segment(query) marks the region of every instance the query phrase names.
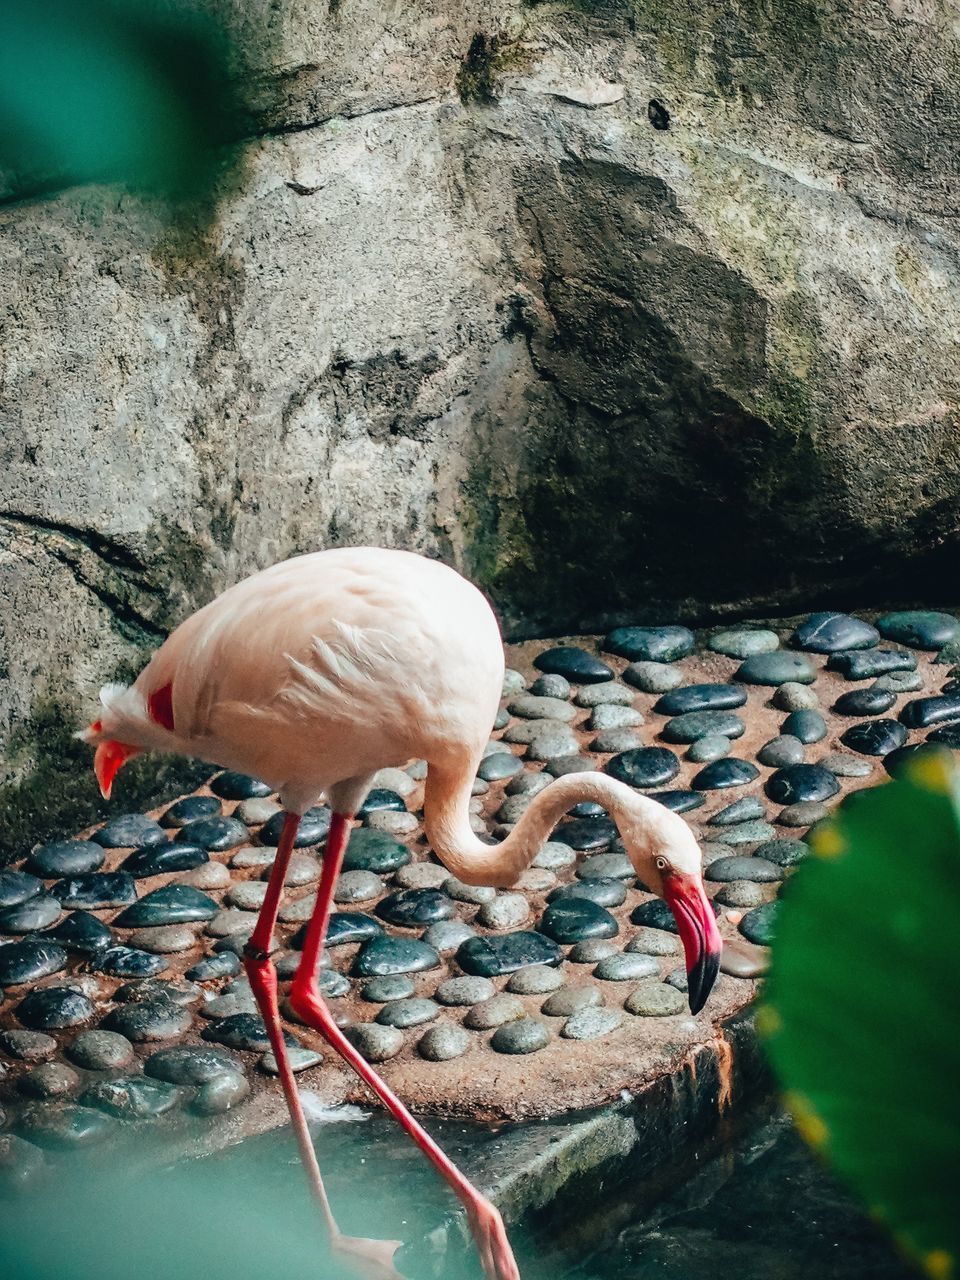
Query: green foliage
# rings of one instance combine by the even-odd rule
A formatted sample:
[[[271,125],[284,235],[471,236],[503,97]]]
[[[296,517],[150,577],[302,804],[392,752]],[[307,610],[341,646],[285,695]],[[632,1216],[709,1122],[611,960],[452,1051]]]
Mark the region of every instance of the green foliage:
[[[960,1038],[957,1034],[957,926],[960,915],[960,780],[948,754],[932,750],[916,753],[891,784],[863,793],[811,836],[815,856],[793,878],[782,900],[766,1000],[757,1018],[800,1132],[859,1193],[867,1206],[935,1280],[954,1276],[960,1241],[954,1182],[960,1151]]]
[[[176,198],[203,193],[216,172],[214,149],[238,133],[239,123],[227,75],[228,51],[213,25],[200,22],[178,3],[156,6],[129,0],[3,0],[0,48],[0,199],[16,200],[82,182],[113,181]]]

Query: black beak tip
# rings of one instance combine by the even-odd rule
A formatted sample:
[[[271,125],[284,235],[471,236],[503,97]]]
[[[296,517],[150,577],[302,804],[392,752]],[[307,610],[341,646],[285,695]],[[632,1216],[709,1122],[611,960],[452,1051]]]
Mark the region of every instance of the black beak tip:
[[[692,1014],[698,1014],[706,1003],[718,975],[720,963],[720,951],[711,951],[703,950],[688,975],[688,994],[689,1006]]]

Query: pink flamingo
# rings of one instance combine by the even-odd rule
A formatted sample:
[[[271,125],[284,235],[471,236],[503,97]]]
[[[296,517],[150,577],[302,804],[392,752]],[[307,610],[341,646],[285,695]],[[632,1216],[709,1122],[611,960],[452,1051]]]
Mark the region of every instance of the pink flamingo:
[[[475,587],[443,564],[401,551],[359,548],[328,550],[288,560],[238,583],[185,621],[172,633],[131,686],[109,685],[101,691],[101,717],[81,735],[96,747],[94,769],[105,798],[122,763],[143,751],[178,752],[261,778],[279,793],[286,815],[263,906],[246,949],[245,967],[265,1023],[305,1168],[326,1220],[333,1245],[390,1275],[396,1242],[344,1238],[330,1210],[283,1039],[271,945],[285,877],[301,815],[324,795],[332,811],[316,904],[290,994],[291,1007],[356,1071],[435,1166],[465,1207],[487,1280],[520,1280],[500,1213],[453,1164],[336,1025],[318,991],[316,981],[335,887],[353,820],[378,769],[420,757],[428,762],[424,807],[425,830],[434,853],[455,876],[473,885],[509,886],[530,863],[563,814],[582,799],[600,802],[614,818],[641,882],[669,902],[684,946],[692,1012],[702,1009],[718,971],[721,940],[702,882],[700,849],[683,819],[607,775],[587,773],[562,776],[536,796],[507,839],[496,845],[484,844],[470,827],[471,787],[499,705],[504,669],[501,635],[489,604]]]

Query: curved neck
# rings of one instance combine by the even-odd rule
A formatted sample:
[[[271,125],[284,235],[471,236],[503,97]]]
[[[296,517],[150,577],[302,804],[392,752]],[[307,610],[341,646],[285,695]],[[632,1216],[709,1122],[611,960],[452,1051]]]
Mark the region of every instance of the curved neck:
[[[603,806],[614,820],[625,840],[625,847],[639,875],[642,871],[635,850],[649,847],[667,838],[671,822],[678,822],[677,816],[661,805],[602,773],[578,773],[561,776],[536,795],[506,839],[496,845],[485,844],[471,828],[469,808],[474,770],[456,770],[430,765],[425,790],[424,819],[427,836],[435,855],[458,878],[468,884],[501,887],[510,886],[532,862],[561,817],[580,801],[593,801]]]

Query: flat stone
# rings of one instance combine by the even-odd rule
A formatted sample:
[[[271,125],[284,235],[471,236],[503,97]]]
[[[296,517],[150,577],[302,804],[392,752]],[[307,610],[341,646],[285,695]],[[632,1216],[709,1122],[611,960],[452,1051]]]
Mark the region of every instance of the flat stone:
[[[550,840],[543,845],[531,864],[535,868],[557,872],[576,863],[576,853],[573,848],[564,842],[555,840]]]
[[[29,938],[0,947],[0,987],[11,987],[34,981],[59,972],[66,968],[68,960],[67,952],[55,942],[43,939]]]
[[[107,1138],[114,1131],[112,1118],[97,1110],[70,1103],[38,1103],[24,1109],[18,1118],[18,1126],[23,1134],[32,1142],[41,1146],[65,1150],[88,1148]]]
[[[539,932],[521,931],[513,933],[487,937],[475,936],[466,940],[457,950],[456,960],[461,969],[467,974],[491,977],[512,973],[529,965],[557,965],[562,961],[563,955],[556,943]]]
[[[960,637],[960,622],[953,616],[945,613],[930,611],[909,610],[889,613],[878,619],[877,626],[880,633],[886,640],[924,650],[932,651],[937,650]]]
[[[838,612],[818,612],[810,615],[797,627],[791,638],[791,644],[799,649],[820,654],[831,654],[835,652],[869,649],[879,644],[880,634],[876,628],[860,619]]]
[[[726,757],[732,749],[732,743],[729,738],[721,734],[710,733],[693,741],[686,753],[686,759],[695,763],[710,763]]]
[[[803,762],[805,754],[804,744],[796,737],[784,734],[773,738],[761,747],[757,753],[757,759],[760,764],[775,769]]]
[[[176,1046],[155,1051],[144,1061],[144,1071],[149,1076],[172,1084],[184,1086],[201,1086],[226,1075],[244,1075],[244,1068],[240,1059],[230,1052],[205,1046]]]
[[[550,697],[568,699],[571,694],[571,684],[565,677],[555,674],[545,674],[538,677],[530,687],[530,693],[535,696]]]
[[[411,853],[409,847],[388,833],[368,828],[360,828],[351,833],[342,867],[343,871],[363,870],[383,875],[396,871],[411,861]]]
[[[837,752],[824,757],[820,761],[821,765],[839,777],[852,777],[859,778],[869,776],[872,771],[870,763],[854,755],[842,752]]]
[[[82,908],[94,910],[125,906],[136,901],[137,893],[133,878],[125,872],[102,873],[96,872],[67,878],[58,881],[51,892],[65,909]]]
[[[617,954],[617,948],[614,943],[606,939],[596,938],[590,938],[577,943],[570,949],[567,958],[573,964],[596,964],[609,956]]]
[[[472,1041],[468,1032],[461,1027],[445,1024],[439,1024],[428,1029],[418,1042],[417,1049],[420,1056],[429,1061],[437,1062],[450,1060],[463,1056],[469,1049]]]
[[[546,1026],[537,1019],[523,1018],[505,1024],[497,1028],[490,1041],[490,1046],[496,1052],[513,1055],[527,1054],[539,1051],[549,1045],[550,1033]]]
[[[271,799],[263,797],[255,797],[239,802],[233,814],[249,828],[259,826],[268,821],[277,813],[281,811],[281,806]]]
[[[535,659],[533,664],[536,669],[544,673],[561,675],[572,683],[579,684],[597,683],[613,679],[614,673],[604,662],[582,649],[572,646],[562,646],[545,650]]]
[[[917,667],[917,660],[914,654],[900,650],[878,649],[865,652],[847,652],[832,655],[827,662],[827,669],[839,673],[849,680],[854,681],[870,679],[896,671],[914,671]]]
[[[745,725],[740,717],[728,711],[702,711],[687,713],[673,717],[664,726],[661,732],[662,740],[673,743],[690,743],[710,735],[734,739],[740,737],[744,733]]]
[[[716,901],[726,906],[741,909],[749,909],[762,904],[765,900],[765,895],[761,886],[757,883],[745,880],[727,882],[722,886],[715,896]]]
[[[653,898],[635,908],[630,917],[631,923],[648,927],[654,929],[660,929],[674,934],[678,932],[675,919],[668,905],[663,899]],[[718,913],[714,906],[714,914]]]
[[[715,882],[742,881],[751,881],[757,883],[772,883],[782,879],[781,867],[758,856],[747,857],[736,856],[717,859],[706,868],[705,879]]]
[[[525,1017],[525,1006],[516,994],[499,994],[474,1004],[467,1012],[464,1018],[464,1026],[473,1030],[488,1030]]]
[[[415,994],[415,983],[408,976],[401,974],[391,974],[369,979],[361,989],[361,998],[371,1003],[386,1003],[390,1001],[405,999]]]
[[[122,1069],[131,1065],[135,1057],[132,1044],[126,1036],[106,1030],[97,1029],[83,1032],[76,1037],[65,1052],[72,1062],[84,1069],[100,1071]]]
[[[764,840],[775,838],[777,832],[767,821],[752,821],[725,828],[723,834],[724,842],[730,845],[737,845],[753,843]]]
[[[432,925],[423,933],[422,940],[442,955],[449,954],[456,951],[463,942],[476,935],[476,931],[470,926],[459,920],[452,919],[447,921],[442,921]]]
[[[788,681],[776,688],[771,699],[772,706],[783,711],[791,712],[799,710],[816,709],[820,703],[816,690],[796,682]]]
[[[288,1046],[286,1057],[291,1069],[295,1074],[319,1065],[323,1062],[322,1054],[300,1045]],[[267,1073],[273,1075],[279,1075],[279,1069],[276,1058],[272,1051],[268,1051],[260,1058],[260,1066]]]
[[[909,692],[914,692],[922,690],[924,686],[923,678],[918,671],[898,671],[879,676],[871,687],[877,690],[886,690],[898,695]]]
[[[684,1012],[686,1004],[682,994],[673,986],[657,982],[647,982],[636,989],[625,1001],[624,1007],[627,1012],[635,1016],[660,1017],[677,1015]]]
[[[732,757],[728,757],[716,761],[704,767],[693,777],[693,787],[701,791],[727,788],[746,785],[759,776],[759,772],[752,762]]]
[[[598,762],[590,756],[578,752],[562,756],[551,757],[545,764],[545,770],[553,776],[557,778],[572,773],[594,772],[598,767]]]
[[[259,1014],[248,1012],[240,1012],[218,1019],[205,1027],[200,1034],[203,1040],[221,1044],[232,1049],[265,1052],[271,1048],[265,1025]],[[297,1043],[286,1031],[283,1039],[292,1047]]]
[[[636,661],[626,667],[623,673],[623,680],[646,693],[665,693],[683,684],[684,674],[678,667],[649,661]]]
[[[41,880],[34,876],[17,870],[0,870],[0,908],[7,908],[16,906],[36,896],[42,892],[44,887]]]
[[[401,1031],[395,1027],[380,1025],[376,1023],[362,1023],[349,1026],[344,1029],[347,1037],[357,1050],[367,1061],[375,1063],[385,1061],[397,1055],[403,1047],[404,1039]]]
[[[255,913],[234,908],[219,911],[206,925],[205,932],[212,937],[226,937],[242,931],[251,931],[255,926],[257,917]],[[286,922],[291,922],[296,919],[309,919],[313,912],[314,899],[312,895],[310,898],[297,900],[291,904],[286,904],[279,917]],[[302,902],[307,902],[307,908],[301,913],[293,914],[293,909]]]
[[[560,1032],[562,1038],[575,1040],[594,1040],[608,1034],[621,1025],[624,1016],[617,1010],[601,1008],[582,1010],[572,1015],[564,1024]]]
[[[193,1016],[187,1008],[168,999],[158,997],[126,1004],[112,1011],[102,1025],[103,1029],[117,1032],[135,1043],[147,1043],[175,1039],[186,1033],[193,1024]]]
[[[391,893],[376,906],[376,913],[380,918],[400,927],[411,928],[420,925],[429,925],[438,921],[451,918],[456,912],[451,898],[444,893],[434,889],[405,889]]]
[[[423,998],[404,998],[386,1003],[375,1016],[378,1024],[404,1029],[408,1027],[417,1026],[432,1021],[439,1015],[440,1007],[434,1000]]]
[[[487,928],[503,930],[508,929],[515,929],[526,921],[530,913],[530,906],[525,896],[521,893],[501,892],[493,900],[482,905],[475,918],[479,924]]]
[[[622,753],[609,760],[605,766],[605,772],[617,780],[638,788],[654,788],[672,780],[679,772],[679,762],[675,754],[665,748],[648,747]]]
[[[523,690],[526,686],[526,681],[522,673],[509,667],[505,669],[502,691],[502,696],[506,697]]]
[[[30,991],[20,1002],[16,1009],[16,1016],[25,1027],[36,1030],[53,1030],[82,1025],[92,1019],[95,1013],[94,1004],[81,992],[73,987],[61,986],[50,986]]]
[[[843,733],[841,740],[845,746],[864,755],[883,756],[905,744],[908,736],[906,728],[896,721],[888,719],[877,719],[852,726]]]
[[[232,907],[244,912],[258,913],[263,904],[268,888],[267,882],[262,881],[241,881],[233,884],[224,897],[224,902]]]
[[[523,763],[519,757],[509,752],[501,751],[488,756],[482,761],[478,770],[478,775],[486,781],[493,782],[513,777],[523,769]]]
[[[754,857],[774,864],[779,867],[788,867],[796,865],[809,854],[809,846],[802,841],[784,838],[777,838],[763,843],[755,849]]]
[[[947,694],[910,700],[902,709],[899,716],[900,722],[908,728],[916,729],[925,728],[942,723],[960,720],[960,690]]]
[[[766,813],[764,806],[755,796],[745,796],[719,810],[707,819],[707,825],[716,826],[733,826],[746,822],[764,818]]]
[[[776,900],[764,904],[748,912],[740,922],[739,928],[741,933],[750,941],[758,945],[768,945],[772,943],[775,931],[775,923],[778,904]]]
[[[135,879],[192,870],[208,862],[210,857],[206,850],[194,844],[183,842],[169,842],[163,845],[157,844],[134,850],[121,865],[121,870]]]
[[[788,682],[803,684],[812,684],[816,676],[816,670],[809,660],[800,654],[782,651],[771,653],[761,653],[750,656],[741,665],[735,675],[735,679],[747,684],[765,686],[778,686]]]
[[[270,796],[271,788],[264,782],[234,771],[224,771],[215,777],[210,784],[210,789],[217,795],[224,799],[241,801],[253,798]]]
[[[182,1096],[179,1089],[167,1083],[138,1076],[130,1076],[98,1081],[83,1093],[79,1101],[84,1105],[97,1108],[120,1119],[132,1120],[154,1118],[175,1109],[180,1103]]]
[[[839,793],[839,784],[835,776],[828,770],[819,765],[809,764],[798,764],[777,770],[766,782],[766,794],[777,803],[788,805],[810,801],[823,801]]]
[[[435,999],[445,1006],[470,1006],[493,997],[496,992],[494,985],[486,978],[474,976],[448,978],[439,985],[435,993]]]
[[[509,713],[531,721],[548,720],[568,723],[576,719],[576,709],[567,701],[555,698],[537,697],[530,694],[526,694],[511,701],[508,706]]]
[[[162,1001],[185,1007],[197,1003],[206,997],[203,989],[188,982],[175,982],[144,980],[125,983],[114,994],[114,1001],[121,1003],[138,1003]]]
[[[649,793],[649,798],[674,812],[683,813],[703,806],[706,798],[698,791],[683,789],[675,789]]]
[[[593,972],[595,977],[601,980],[614,982],[638,980],[659,975],[659,963],[654,955],[638,951],[630,952],[625,951],[605,958],[598,963]]]
[[[373,872],[362,870],[355,870],[341,873],[336,882],[334,892],[334,902],[341,904],[347,904],[370,901],[378,897],[384,890],[384,881]]]
[[[333,948],[343,945],[381,940],[384,934],[382,926],[370,916],[357,912],[336,912],[331,914],[328,925],[325,947]],[[300,930],[292,944],[299,950],[302,946],[305,930]]]
[[[69,1066],[59,1063],[46,1063],[35,1068],[18,1079],[18,1086],[21,1092],[31,1097],[48,1099],[65,1098],[75,1095],[81,1089],[81,1076]]]
[[[176,883],[170,883],[151,892],[124,910],[113,922],[120,927],[133,928],[210,920],[219,910],[219,904],[202,892],[190,886]]]
[[[182,925],[169,925],[143,929],[137,933],[137,942],[139,947],[148,952],[159,955],[176,954],[190,949],[196,942],[196,934],[190,927]]]
[[[330,828],[331,812],[326,806],[316,806],[307,810],[301,818],[294,844],[297,849],[318,845],[325,840]],[[279,843],[286,815],[281,810],[267,821],[260,830],[259,837],[262,844],[276,847]],[[247,840],[247,832],[242,839]]]
[[[392,791],[404,798],[409,797],[416,789],[416,782],[413,772],[395,767],[388,767],[379,770],[374,776],[372,782],[372,789]],[[424,766],[422,772],[417,772],[417,778],[421,779],[426,776],[426,769],[425,762],[419,762]]]
[[[45,893],[40,893],[29,899],[0,911],[0,933],[15,934],[25,934],[44,929],[55,922],[61,914],[60,902],[54,897]]]
[[[604,704],[593,709],[586,726],[591,730],[598,731],[597,740],[610,741],[617,741],[617,735],[624,737],[630,736],[631,732],[644,723],[644,716],[634,708]],[[632,738],[636,738],[637,742],[631,741],[629,746],[640,745],[639,735],[632,734]],[[593,744],[591,750],[602,751],[604,747]],[[628,749],[625,745],[621,750]]]
[[[556,990],[563,985],[564,979],[562,972],[542,964],[534,964],[518,970],[511,975],[506,985],[506,991],[521,995],[544,994]]]
[[[745,689],[726,683],[701,683],[675,689],[661,696],[653,709],[663,715],[674,717],[710,712],[718,713],[743,706],[748,701]]]
[[[529,760],[546,762],[558,757],[567,757],[578,753],[579,747],[578,739],[568,726],[547,721],[528,722],[533,728],[533,732],[529,735],[526,755]]]
[[[222,889],[230,883],[230,873],[228,868],[219,862],[208,861],[202,864],[191,871],[179,876],[179,882],[201,890]]]
[[[479,905],[493,900],[496,896],[497,890],[491,886],[469,885],[453,876],[447,874],[442,886],[444,894],[456,901]]]
[[[610,852],[586,858],[576,869],[576,876],[582,880],[605,880],[610,878],[632,882],[636,875],[636,871],[629,857],[623,852]]]
[[[520,873],[515,882],[514,889],[526,893],[545,893],[554,887],[557,882],[557,876],[551,871],[531,866]]]
[[[597,1007],[603,1004],[603,994],[599,988],[592,985],[585,986],[564,986],[549,995],[541,1007],[541,1012],[548,1017],[567,1017],[583,1009]]]
[[[328,999],[337,999],[346,995],[350,990],[350,981],[346,976],[331,968],[323,968],[320,973],[318,979],[318,990]]]
[[[363,819],[375,812],[392,812],[403,813],[407,812],[406,802],[403,795],[396,791],[385,787],[374,787],[368,793],[363,803],[357,811],[357,817]],[[404,784],[411,792],[414,787],[412,780],[405,774],[399,771],[404,779]]]
[[[953,724],[948,724],[940,727],[928,735],[927,742],[946,746],[954,750],[960,749],[960,726]]]
[[[396,872],[393,878],[396,885],[402,888],[441,888],[450,877],[450,873],[444,866],[429,862],[410,863],[402,867]],[[367,872],[350,872],[344,874],[355,875],[367,875],[372,874]]]
[[[810,826],[827,816],[828,810],[824,803],[816,801],[805,801],[795,803],[784,808],[777,817],[777,823],[783,826],[799,828]]]
[[[9,1029],[0,1032],[0,1048],[8,1055],[20,1061],[31,1062],[41,1061],[50,1057],[58,1050],[58,1044],[55,1038],[40,1032],[28,1030]]]
[[[43,844],[33,851],[26,861],[25,870],[35,876],[46,878],[55,878],[87,874],[98,870],[104,861],[104,848],[94,841],[67,840]],[[14,905],[3,901],[3,896],[0,892],[0,906]],[[42,887],[37,883],[34,893]],[[24,894],[28,898],[34,894]]]
[[[90,839],[105,848],[135,848],[153,844],[161,844],[167,841],[166,832],[158,823],[142,814],[126,814],[114,818],[92,834]]]
[[[605,849],[617,835],[617,827],[609,817],[592,817],[575,819],[563,822],[557,829],[556,834],[564,845],[571,849],[587,852]]]
[[[372,977],[390,974],[419,972],[438,967],[440,963],[439,954],[432,946],[422,940],[381,936],[374,938],[363,946],[355,958],[351,972],[356,977]],[[468,945],[475,939],[469,939],[462,946]]]
[[[161,825],[170,828],[179,828],[194,820],[219,815],[222,809],[221,801],[216,796],[198,795],[190,795],[174,803],[162,815],[160,821]]]
[[[607,938],[615,936],[619,931],[617,920],[604,908],[589,899],[568,897],[553,902],[546,908],[539,925],[539,930],[557,942],[570,945],[583,939],[596,937]]]
[[[619,906],[626,900],[626,887],[621,880],[610,878],[600,880],[592,880],[559,886],[550,892],[547,899],[548,903],[560,902],[572,899],[587,900],[601,907]]]
[[[184,825],[178,832],[176,840],[212,852],[224,852],[244,844],[250,837],[249,829],[235,817],[214,816],[195,820]]]
[[[673,955],[679,953],[681,945],[678,937],[661,929],[641,926],[637,931],[634,937],[627,945],[624,950],[624,954],[637,954],[656,956]]]
[[[881,715],[892,707],[898,694],[888,690],[872,686],[848,691],[839,696],[834,704],[833,711],[840,715],[858,717]]]
[[[695,636],[688,628],[676,625],[654,627],[638,626],[619,627],[610,632],[603,642],[602,647],[604,651],[635,661],[669,663],[685,658],[692,652],[695,644]]]
[[[574,700],[577,706],[584,708],[596,708],[602,705],[613,705],[631,708],[636,694],[629,687],[616,680],[584,686],[577,693]]]
[[[729,628],[715,633],[708,638],[707,647],[713,651],[733,658],[744,659],[754,654],[776,651],[780,646],[779,636],[774,631],[757,628]]]

